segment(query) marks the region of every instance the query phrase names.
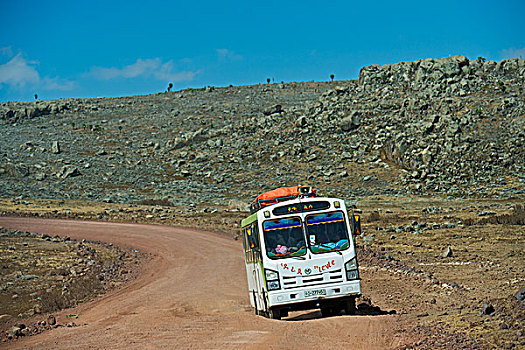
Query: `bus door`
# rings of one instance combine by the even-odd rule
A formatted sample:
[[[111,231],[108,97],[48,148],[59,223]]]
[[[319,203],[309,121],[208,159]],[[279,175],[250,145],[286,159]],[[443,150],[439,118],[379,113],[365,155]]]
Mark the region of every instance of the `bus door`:
[[[257,221],[250,226],[247,232],[248,236],[248,240],[251,250],[251,259],[253,268],[252,273],[254,284],[254,289],[251,291],[257,313],[266,309],[266,305],[263,274],[262,267],[261,247],[260,244],[258,230],[257,225]]]

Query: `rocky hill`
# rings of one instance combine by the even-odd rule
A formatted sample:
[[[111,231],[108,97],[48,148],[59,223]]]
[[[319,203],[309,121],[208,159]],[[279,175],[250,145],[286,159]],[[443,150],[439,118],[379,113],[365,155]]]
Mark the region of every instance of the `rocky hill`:
[[[329,194],[350,198],[381,194],[441,194],[453,196],[484,196],[521,197],[525,192],[525,96],[523,89],[525,78],[525,59],[511,59],[497,62],[455,56],[439,59],[428,59],[382,66],[374,65],[363,68],[357,81],[286,83],[235,87],[194,89],[144,96],[113,98],[73,99],[24,103],[10,102],[0,104],[0,197],[68,198],[128,203],[141,202],[182,204],[187,203],[223,203],[233,199],[249,200],[259,192],[283,185],[310,184]]]

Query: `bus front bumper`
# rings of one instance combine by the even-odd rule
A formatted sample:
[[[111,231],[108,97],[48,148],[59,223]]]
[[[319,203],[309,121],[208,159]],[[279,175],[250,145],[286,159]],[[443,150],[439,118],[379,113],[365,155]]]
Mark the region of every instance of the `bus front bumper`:
[[[341,299],[358,296],[361,294],[361,287],[360,280],[353,280],[339,283],[315,286],[294,288],[293,289],[272,291],[268,295],[270,307],[278,306],[282,306],[295,303],[331,301],[337,299]]]

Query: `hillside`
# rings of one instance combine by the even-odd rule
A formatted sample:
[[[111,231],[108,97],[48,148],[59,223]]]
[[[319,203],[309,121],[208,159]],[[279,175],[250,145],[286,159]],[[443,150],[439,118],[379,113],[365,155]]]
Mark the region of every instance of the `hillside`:
[[[25,103],[9,102],[0,104],[0,198],[61,198],[124,203],[153,202],[178,204],[221,203],[234,199],[248,201],[260,192],[283,185],[310,184],[328,194],[351,198],[369,195],[438,194],[457,197],[521,197],[525,192],[525,95],[523,91],[525,76],[525,59],[511,59],[497,62],[455,56],[439,59],[428,59],[382,66],[372,65],[363,68],[357,81],[285,83],[248,86],[194,89],[152,95],[114,98],[71,99]]]

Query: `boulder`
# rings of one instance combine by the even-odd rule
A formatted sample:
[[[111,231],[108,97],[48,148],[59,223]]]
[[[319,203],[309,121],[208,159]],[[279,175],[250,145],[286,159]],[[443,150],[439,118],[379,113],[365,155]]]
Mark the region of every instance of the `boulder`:
[[[451,248],[449,247],[448,247],[443,251],[442,256],[444,258],[452,257],[453,253]]]
[[[340,128],[341,126],[342,131],[346,132],[351,131],[357,129],[361,125],[360,120],[360,113],[354,111],[349,115],[343,118],[340,123]]]
[[[60,145],[58,141],[53,141],[51,149],[51,152],[54,154],[59,154],[60,152]]]
[[[481,311],[483,315],[488,315],[492,316],[495,312],[495,308],[490,304],[489,303],[485,303],[482,307],[482,309]]]
[[[518,302],[523,303],[525,300],[525,287],[523,287],[515,294],[514,295]]]
[[[72,165],[67,165],[63,167],[62,167],[56,175],[59,178],[65,179],[66,178],[73,177],[81,175],[81,174],[78,169],[78,168]]]
[[[56,319],[54,315],[49,315],[47,319],[47,324],[51,325],[52,326],[56,324]]]
[[[282,113],[284,112],[281,105],[279,104],[269,107],[263,111],[263,114],[267,116],[270,115],[277,113]]]

